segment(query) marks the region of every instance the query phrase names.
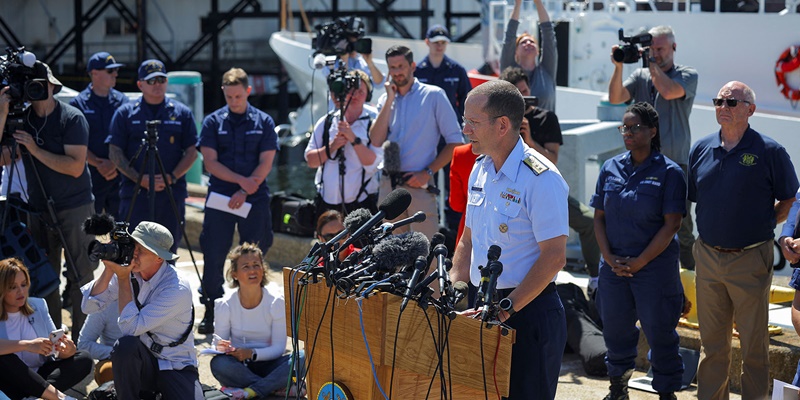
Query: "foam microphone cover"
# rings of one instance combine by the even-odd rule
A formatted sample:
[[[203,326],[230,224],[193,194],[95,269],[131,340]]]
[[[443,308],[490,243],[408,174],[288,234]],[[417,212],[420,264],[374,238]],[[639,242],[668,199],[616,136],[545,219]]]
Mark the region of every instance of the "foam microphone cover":
[[[400,172],[401,170],[400,151],[399,146],[397,143],[389,141],[385,141],[382,146],[384,153],[384,169],[386,172],[393,173]]]
[[[343,223],[348,232],[352,234],[354,232],[361,226],[365,224],[373,216],[368,209],[364,208],[359,208],[349,213],[345,218]]]
[[[384,213],[384,219],[391,220],[396,218],[408,208],[412,200],[410,193],[406,190],[402,188],[398,188],[388,194],[378,207],[378,209]]]
[[[385,271],[399,271],[414,265],[415,260],[420,256],[427,257],[429,250],[429,245],[427,237],[423,234],[419,232],[411,232],[398,235],[393,235],[376,244],[373,250],[373,260],[378,266],[378,270]]]

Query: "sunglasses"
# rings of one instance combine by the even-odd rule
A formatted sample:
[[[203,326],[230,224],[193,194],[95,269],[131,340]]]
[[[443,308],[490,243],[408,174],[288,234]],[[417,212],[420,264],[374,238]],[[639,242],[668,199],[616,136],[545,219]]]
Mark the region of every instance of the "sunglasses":
[[[632,126],[620,125],[618,128],[619,132],[624,135],[625,134],[629,133],[634,134],[638,133],[643,129],[648,127],[644,125],[640,124],[636,124]]]
[[[167,78],[162,76],[158,76],[150,79],[145,80],[145,82],[149,85],[155,85],[156,83],[161,84],[162,84],[166,83],[167,79]]]
[[[712,101],[715,107],[720,107],[724,104],[723,103],[729,107],[732,108],[737,106],[739,102],[742,102],[748,104],[748,105],[753,103],[750,102],[745,100],[731,99],[713,98]]]
[[[119,68],[108,68],[110,69],[105,69],[106,72],[110,74],[112,74],[116,72],[118,72]]]
[[[331,240],[336,236],[340,234],[343,230],[342,231],[336,232],[335,233],[323,234],[320,235],[326,242]]]

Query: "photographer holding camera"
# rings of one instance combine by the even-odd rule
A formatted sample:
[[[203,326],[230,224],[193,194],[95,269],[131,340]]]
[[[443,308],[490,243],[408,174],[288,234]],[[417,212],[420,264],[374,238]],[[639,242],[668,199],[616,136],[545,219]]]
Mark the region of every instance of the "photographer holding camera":
[[[130,265],[124,266],[110,260],[103,260],[104,269],[98,278],[81,288],[83,295],[81,307],[89,314],[98,313],[117,302],[119,310],[118,325],[123,335],[115,344],[111,356],[116,393],[119,399],[140,399],[141,392],[160,392],[164,399],[202,399],[203,395],[198,378],[198,365],[192,330],[194,314],[190,284],[167,262],[179,258],[170,249],[173,245],[173,237],[163,225],[143,220],[129,237],[134,241],[135,250]]]
[[[48,65],[42,63],[43,69],[35,74],[35,79],[42,79],[46,90],[42,94],[43,100],[30,100],[31,105],[22,114],[25,130],[18,129],[11,135],[19,146],[17,155],[12,156],[8,147],[4,147],[0,164],[8,164],[21,156],[25,167],[28,183],[29,205],[38,213],[29,217],[29,226],[35,242],[46,251],[51,266],[59,277],[62,264],[61,254],[64,249],[68,269],[67,278],[73,283],[69,294],[72,299],[72,338],[76,343],[85,318],[78,305],[80,300],[79,287],[90,281],[97,264],[89,260],[87,250],[93,238],[83,233],[81,226],[84,220],[94,212],[93,198],[87,162],[88,125],[84,116],[78,109],[56,100],[53,96],[61,90],[62,84],[53,75]],[[57,289],[44,297],[56,327],[62,326],[61,299]],[[11,99],[10,86],[0,90],[0,126],[5,126],[10,104],[14,102],[22,102],[23,98]]]
[[[676,162],[687,175],[691,136],[689,119],[696,92],[698,76],[697,71],[691,67],[675,64],[673,58],[677,47],[672,29],[668,26],[658,26],[648,30],[652,38],[650,43],[637,39],[644,35],[624,39],[630,43],[621,47],[617,45],[613,46],[611,59],[615,68],[609,83],[609,103],[616,104],[632,102],[647,102],[654,107],[660,118],[660,131],[663,155]],[[692,252],[694,241],[690,204],[687,200],[686,214],[683,219],[678,235],[680,244],[680,263],[684,269],[694,270],[695,262]],[[634,57],[632,50],[642,54],[644,67],[636,69],[623,83],[622,75],[624,62],[631,63],[638,62],[639,57]],[[638,42],[644,49],[639,51],[634,45]],[[623,48],[630,49],[627,53]]]
[[[377,116],[377,109],[365,104],[372,91],[371,82],[367,74],[359,70],[347,72],[345,82],[351,82],[347,86],[342,108],[319,119],[315,126],[314,133],[305,150],[304,156],[310,168],[317,168],[315,182],[318,192],[317,215],[321,215],[324,211],[332,209],[341,211],[343,216],[357,208],[367,208],[373,213],[377,212],[377,203],[379,180],[377,167],[383,159],[383,148],[372,146],[368,135],[370,127]]]

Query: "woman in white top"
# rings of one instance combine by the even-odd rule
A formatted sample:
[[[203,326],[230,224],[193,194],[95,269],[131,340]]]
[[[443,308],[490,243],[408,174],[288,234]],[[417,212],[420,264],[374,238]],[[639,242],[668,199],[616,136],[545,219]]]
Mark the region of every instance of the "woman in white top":
[[[223,386],[222,391],[236,399],[263,398],[286,389],[294,366],[291,355],[285,353],[287,341],[285,311],[283,289],[275,284],[267,285],[266,271],[261,250],[256,244],[245,243],[232,250],[229,255],[230,265],[227,275],[232,287],[239,289],[215,301],[214,339],[213,344],[217,350],[226,354],[214,356],[210,364],[212,373]],[[301,351],[295,363],[304,366],[304,356]],[[296,390],[293,385],[290,391],[292,396]]]
[[[0,391],[13,400],[28,397],[36,397],[48,400],[73,399],[62,392],[82,381],[89,373],[92,367],[92,358],[86,353],[77,351],[75,344],[69,337],[61,332],[60,338],[54,344],[49,337],[50,333],[56,330],[44,300],[39,298],[27,298],[30,285],[30,274],[20,259],[8,258],[0,261],[0,343]]]

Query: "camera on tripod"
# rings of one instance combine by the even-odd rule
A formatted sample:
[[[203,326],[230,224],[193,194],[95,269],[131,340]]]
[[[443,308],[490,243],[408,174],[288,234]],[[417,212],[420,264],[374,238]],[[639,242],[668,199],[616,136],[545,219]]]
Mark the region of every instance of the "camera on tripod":
[[[637,63],[641,57],[642,61],[642,68],[648,68],[649,64],[649,47],[652,43],[652,35],[648,33],[643,33],[630,37],[625,37],[622,28],[620,28],[618,34],[620,42],[626,43],[613,51],[613,59],[617,62],[629,64]],[[640,57],[640,49],[642,53]]]
[[[94,262],[100,260],[109,260],[123,266],[127,266],[131,263],[134,253],[136,242],[128,232],[129,222],[121,221],[115,221],[112,216],[105,214],[95,214],[83,222],[83,230],[86,234],[93,235],[109,235],[110,239],[109,243],[103,243],[97,240],[92,241],[88,249],[89,259]]]
[[[370,54],[372,50],[372,43],[371,39],[363,37],[365,33],[364,24],[360,18],[351,16],[349,17],[342,17],[330,22],[315,26],[317,33],[315,40],[315,48],[317,53],[321,53],[327,56],[337,56],[355,51],[362,54]]]
[[[34,54],[25,50],[24,46],[19,48],[7,47],[5,56],[0,57],[0,89],[7,87],[10,88],[6,92],[10,98],[9,111],[1,145],[6,146],[12,145],[14,140],[12,135],[15,131],[23,128],[25,120],[21,116],[26,109],[25,102],[46,100],[49,96],[47,84],[47,70],[44,64],[36,59]]]

